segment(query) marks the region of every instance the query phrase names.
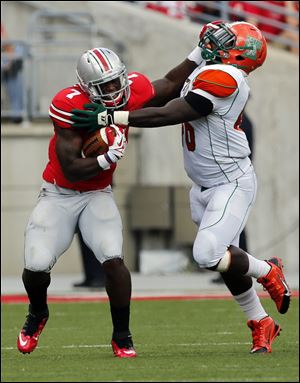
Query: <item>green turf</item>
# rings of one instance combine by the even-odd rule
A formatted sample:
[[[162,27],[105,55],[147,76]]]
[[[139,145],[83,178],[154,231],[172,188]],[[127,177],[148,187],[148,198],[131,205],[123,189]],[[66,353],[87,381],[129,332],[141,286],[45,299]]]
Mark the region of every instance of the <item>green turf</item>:
[[[278,314],[272,301],[263,298],[264,307],[281,324],[283,331],[273,344],[272,354],[250,355],[251,341],[251,334],[246,325],[245,316],[233,300],[165,301],[133,301],[131,307],[132,316],[131,327],[136,348],[139,355],[137,359],[123,359],[113,358],[110,346],[111,326],[108,303],[82,303],[50,304],[50,318],[45,329],[40,338],[39,347],[29,355],[20,354],[16,348],[16,338],[25,318],[27,305],[2,304],[2,363],[1,382],[108,382],[112,381],[135,382],[232,382],[236,381],[251,382],[286,382],[299,381],[298,365],[298,299],[293,299],[289,312],[285,315]]]

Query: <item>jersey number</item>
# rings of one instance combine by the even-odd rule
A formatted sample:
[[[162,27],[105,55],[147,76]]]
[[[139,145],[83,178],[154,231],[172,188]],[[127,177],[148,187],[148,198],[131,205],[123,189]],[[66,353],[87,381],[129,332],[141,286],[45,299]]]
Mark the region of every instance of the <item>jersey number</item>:
[[[128,75],[128,79],[129,81],[128,82],[130,86],[133,82],[131,79],[131,78],[135,78],[139,76],[138,75],[133,73],[133,74]]]
[[[185,140],[187,148],[190,151],[194,151],[196,147],[195,138],[195,134],[194,129],[188,122],[182,124],[182,139]]]
[[[81,94],[78,90],[74,89],[70,89],[73,91],[65,96],[68,97],[66,98],[72,99],[73,97]]]

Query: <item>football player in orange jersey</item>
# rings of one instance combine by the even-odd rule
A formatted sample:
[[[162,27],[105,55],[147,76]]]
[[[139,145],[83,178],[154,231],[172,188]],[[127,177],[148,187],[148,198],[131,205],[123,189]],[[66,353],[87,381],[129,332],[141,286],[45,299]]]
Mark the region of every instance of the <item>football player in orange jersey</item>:
[[[220,272],[227,286],[247,317],[247,323],[252,332],[253,345],[250,353],[270,353],[273,340],[279,335],[281,328],[265,311],[253,286],[253,277],[267,290],[274,301],[278,311],[282,314],[287,313],[291,294],[283,273],[281,259],[275,257],[265,261],[259,260],[239,248],[239,236],[245,225],[256,197],[256,176],[249,156],[250,150],[246,136],[240,126],[244,109],[249,97],[248,75],[264,63],[267,52],[267,45],[264,37],[257,27],[245,22],[228,23],[221,21],[207,24],[200,33],[199,53],[208,65],[200,65],[186,80],[179,96],[162,107],[153,107],[132,111],[109,111],[98,105],[93,111],[73,110],[71,119],[76,122],[74,126],[80,129],[97,128],[111,124],[120,126],[155,127],[183,123],[183,150],[185,170],[193,182],[190,194],[190,202],[192,218],[199,228],[193,247],[193,256],[200,267]]]
[[[105,285],[109,300],[113,327],[111,344],[115,355],[122,358],[136,357],[129,326],[131,291],[131,279],[130,274],[123,260],[122,245],[123,240],[121,218],[113,196],[111,184],[117,161],[123,157],[128,138],[128,128],[122,129],[115,125],[116,137],[112,135],[108,138],[110,143],[108,152],[95,158],[82,158],[81,148],[89,130],[78,130],[70,118],[72,109],[83,109],[86,104],[91,102],[104,106],[109,110],[132,110],[142,108],[150,99],[153,105],[161,105],[178,95],[185,79],[198,66],[192,59],[196,52],[161,79],[152,84],[147,77],[137,72],[127,73],[125,66],[114,52],[105,48],[93,48],[80,56],[77,66],[78,83],[59,91],[54,97],[49,109],[49,115],[53,122],[54,132],[49,144],[49,160],[43,173],[43,180],[38,202],[31,214],[25,233],[25,265],[22,278],[30,302],[29,312],[17,340],[17,347],[23,354],[32,352],[37,346],[39,337],[48,319],[47,290],[50,283],[50,273],[57,260],[69,247],[76,232],[79,228],[84,241],[102,264],[105,275]]]

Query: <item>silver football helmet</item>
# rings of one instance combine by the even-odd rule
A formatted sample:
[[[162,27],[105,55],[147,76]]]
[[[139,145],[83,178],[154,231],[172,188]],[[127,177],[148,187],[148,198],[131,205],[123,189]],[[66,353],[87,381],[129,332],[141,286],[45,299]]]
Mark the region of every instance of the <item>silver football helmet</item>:
[[[99,102],[104,105],[107,109],[113,109],[120,108],[126,104],[130,96],[130,88],[126,68],[117,55],[111,49],[101,48],[94,48],[85,52],[78,60],[76,73],[80,84],[83,89],[88,95],[93,102]],[[111,82],[114,86],[110,86]]]

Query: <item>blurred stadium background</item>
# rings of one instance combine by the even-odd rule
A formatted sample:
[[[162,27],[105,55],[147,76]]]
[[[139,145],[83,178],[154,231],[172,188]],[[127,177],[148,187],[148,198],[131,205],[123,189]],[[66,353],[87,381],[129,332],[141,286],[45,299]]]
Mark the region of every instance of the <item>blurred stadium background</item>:
[[[57,91],[76,82],[76,61],[83,51],[96,46],[104,46],[114,50],[122,57],[129,71],[140,71],[153,80],[161,77],[171,68],[184,59],[197,43],[200,29],[204,22],[222,18],[227,20],[250,19],[265,25],[265,34],[269,42],[268,56],[264,66],[249,78],[253,94],[246,109],[254,125],[255,145],[254,163],[259,181],[257,200],[247,225],[249,251],[258,258],[265,259],[275,255],[283,258],[291,288],[298,289],[299,251],[298,231],[299,227],[299,163],[298,22],[298,2],[286,1],[281,2],[261,1],[242,2],[214,1],[184,2],[68,1],[1,1],[1,110],[1,253],[2,293],[16,292],[20,285],[23,266],[23,235],[27,220],[36,200],[40,186],[42,172],[47,161],[48,142],[53,130],[48,114],[49,103]],[[119,163],[114,180],[114,192],[124,223],[124,250],[126,262],[140,286],[154,285],[159,289],[172,284],[181,287],[185,276],[189,288],[201,288],[198,271],[192,261],[191,251],[196,229],[190,218],[188,200],[189,180],[184,172],[181,151],[181,131],[179,127],[138,131],[132,128],[126,157]],[[71,247],[55,266],[52,273],[53,277],[64,282],[64,288],[71,288],[71,282],[83,273],[78,243],[75,237]],[[15,94],[22,95],[18,110],[10,100],[10,92],[3,80],[2,64],[12,53],[7,47],[15,49],[17,70],[20,75],[20,85],[14,88]],[[245,8],[245,2],[254,4],[261,12],[254,15]],[[146,279],[151,275],[165,274],[163,282]],[[207,272],[202,272],[206,287],[210,288]],[[171,279],[175,272],[178,279]]]

